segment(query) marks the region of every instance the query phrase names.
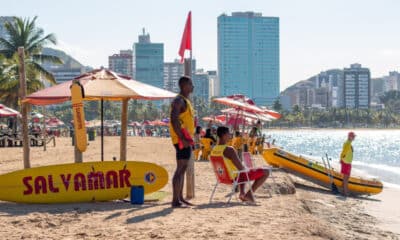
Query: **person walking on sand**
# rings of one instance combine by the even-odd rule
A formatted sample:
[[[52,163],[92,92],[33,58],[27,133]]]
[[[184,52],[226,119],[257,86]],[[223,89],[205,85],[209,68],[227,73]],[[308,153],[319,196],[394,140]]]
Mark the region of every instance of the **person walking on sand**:
[[[241,162],[237,153],[233,147],[227,145],[227,143],[230,138],[229,128],[221,126],[217,128],[217,133],[219,140],[218,144],[213,149],[210,156],[222,156],[224,160],[225,164],[228,169],[232,171],[242,170],[245,168]],[[248,174],[249,179],[253,181],[252,190],[254,192],[265,182],[269,175],[269,169],[255,168],[249,171]],[[249,201],[254,202],[254,197],[250,190],[245,194],[245,185],[240,183],[239,187],[240,193],[239,198],[243,201]],[[238,176],[230,176],[233,177],[239,177],[239,182],[247,180],[247,175],[244,173],[242,173]]]
[[[172,207],[182,207],[182,204],[189,205],[194,205],[184,199],[183,195],[184,177],[192,152],[193,137],[195,132],[195,123],[194,112],[189,96],[193,91],[193,84],[191,78],[184,76],[179,79],[180,93],[174,99],[171,104],[170,123],[169,127],[170,129],[170,134],[172,142],[176,150],[177,167],[172,180],[173,192]]]
[[[347,141],[343,144],[343,148],[340,157],[341,168],[341,172],[343,175],[343,193],[344,197],[349,195],[348,186],[348,182],[351,172],[353,156],[353,148],[351,144],[353,140],[354,140],[356,136],[354,132],[349,132],[348,135]]]

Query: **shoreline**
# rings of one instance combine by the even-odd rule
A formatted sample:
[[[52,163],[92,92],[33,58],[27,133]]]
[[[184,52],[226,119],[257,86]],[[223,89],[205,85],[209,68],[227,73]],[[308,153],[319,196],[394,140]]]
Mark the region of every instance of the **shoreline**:
[[[400,198],[400,188],[396,188],[392,186],[388,186],[383,189],[382,193],[371,197],[372,200],[365,202],[364,206],[367,213],[377,218],[379,226],[383,229],[387,230],[400,235],[400,209],[398,206],[398,202]]]

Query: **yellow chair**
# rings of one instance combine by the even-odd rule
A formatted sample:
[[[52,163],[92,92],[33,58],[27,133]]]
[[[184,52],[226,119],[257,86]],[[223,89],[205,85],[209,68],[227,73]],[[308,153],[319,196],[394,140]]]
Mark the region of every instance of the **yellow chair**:
[[[208,160],[210,153],[211,153],[212,143],[213,142],[212,139],[208,138],[202,138],[200,139],[201,145],[201,152],[202,150],[201,159],[204,160]]]

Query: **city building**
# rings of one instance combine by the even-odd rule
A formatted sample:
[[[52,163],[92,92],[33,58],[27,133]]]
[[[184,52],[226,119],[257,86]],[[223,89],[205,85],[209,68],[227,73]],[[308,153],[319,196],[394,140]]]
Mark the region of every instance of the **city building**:
[[[179,92],[179,88],[178,83],[179,79],[184,73],[184,65],[178,60],[173,61],[175,62],[165,62],[164,65],[164,88],[167,90],[174,92]]]
[[[247,12],[233,12],[231,16],[223,14],[218,17],[218,71],[220,83],[220,95],[244,94],[255,100],[258,105],[271,105],[279,95],[280,88],[279,39],[279,17],[263,17],[261,13]]]
[[[212,97],[220,96],[220,87],[219,78],[217,73],[218,72],[214,70],[212,71],[207,71],[207,73],[209,77],[209,96]]]
[[[356,64],[351,64],[350,68],[344,68],[344,92],[343,90],[344,97],[344,107],[348,108],[365,109],[370,107],[371,99],[371,85],[370,70],[367,68],[362,68],[361,64],[355,63]]]
[[[372,78],[371,81],[371,102],[377,103],[381,100],[379,100],[379,96],[381,96],[384,92],[384,78]]]
[[[400,76],[400,75],[398,72],[394,71],[390,72],[389,71],[389,76],[385,76],[384,79],[384,92],[395,90],[399,90]]]
[[[12,23],[14,21],[14,17],[10,16],[0,16],[0,37],[2,38],[6,38],[7,36],[7,32],[4,25],[5,25],[6,22],[8,22]]]
[[[68,81],[69,81],[82,74],[85,72],[86,72],[85,67],[77,68],[61,67],[56,68],[50,69],[50,71],[53,75],[58,85],[59,84]]]
[[[204,101],[208,102],[209,100],[210,95],[209,94],[209,74],[201,69],[199,69],[192,77],[193,83],[195,87],[194,88],[193,97],[195,97],[203,100]]]
[[[343,107],[344,103],[343,98],[344,81],[343,80],[343,70],[337,69],[333,69],[325,71],[319,73],[315,78],[315,87],[316,89],[321,88],[325,88],[327,89],[321,91],[327,91],[329,96],[328,100],[327,105],[321,104],[321,106],[338,107]]]
[[[131,50],[120,50],[120,54],[112,54],[114,55],[108,57],[108,61],[109,69],[117,73],[123,74],[128,76],[133,77],[133,51]]]
[[[153,43],[150,41],[150,37],[149,33],[146,34],[144,28],[142,34],[138,38],[138,42],[133,44],[133,79],[161,88],[165,87],[164,86],[164,43]]]

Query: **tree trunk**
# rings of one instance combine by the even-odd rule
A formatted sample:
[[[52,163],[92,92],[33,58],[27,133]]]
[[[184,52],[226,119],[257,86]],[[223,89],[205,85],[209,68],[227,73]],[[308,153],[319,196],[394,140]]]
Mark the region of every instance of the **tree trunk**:
[[[20,89],[20,102],[21,106],[22,124],[23,146],[23,152],[24,168],[30,168],[30,145],[28,133],[28,121],[27,116],[28,112],[27,103],[21,102],[25,99],[27,90],[26,82],[25,67],[25,62],[24,47],[19,47],[18,49],[19,63],[19,67]]]

